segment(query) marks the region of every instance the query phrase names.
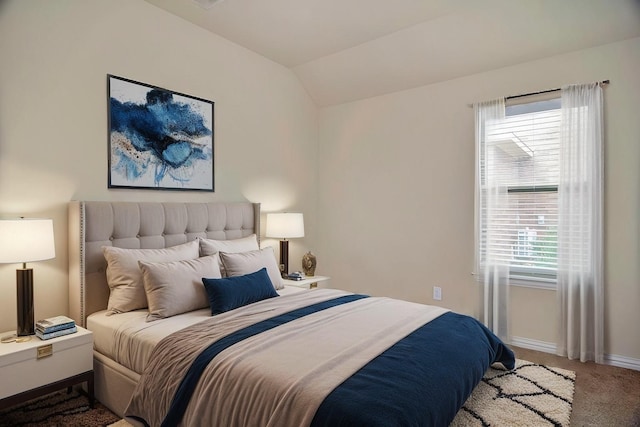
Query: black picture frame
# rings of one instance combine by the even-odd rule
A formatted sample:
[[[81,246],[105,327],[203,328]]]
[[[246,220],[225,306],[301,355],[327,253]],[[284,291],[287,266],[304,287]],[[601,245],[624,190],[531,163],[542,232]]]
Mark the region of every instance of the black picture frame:
[[[107,74],[108,112],[108,188],[151,189],[157,190],[214,191],[214,102],[204,99],[121,77]]]

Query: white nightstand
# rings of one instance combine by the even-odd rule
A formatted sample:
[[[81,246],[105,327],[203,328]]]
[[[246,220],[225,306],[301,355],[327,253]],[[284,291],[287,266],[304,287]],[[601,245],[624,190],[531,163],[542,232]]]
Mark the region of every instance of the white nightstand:
[[[88,397],[92,407],[94,402],[93,343],[93,336],[91,332],[78,326],[75,333],[47,340],[41,340],[34,335],[30,341],[6,343],[0,344],[0,405],[1,409],[65,388],[69,388],[74,385],[86,382]],[[1,333],[0,336],[9,335],[13,332]]]
[[[330,277],[324,276],[310,276],[301,280],[297,280],[283,279],[284,284],[287,286],[294,286],[303,288],[310,289],[318,287],[318,282],[325,282],[330,280]],[[319,286],[322,287],[329,287],[324,284],[326,286]]]

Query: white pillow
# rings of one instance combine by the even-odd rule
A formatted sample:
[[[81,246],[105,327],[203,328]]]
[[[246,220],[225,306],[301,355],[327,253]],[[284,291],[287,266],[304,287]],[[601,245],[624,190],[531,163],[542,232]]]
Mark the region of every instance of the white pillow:
[[[200,255],[203,256],[213,255],[219,252],[232,253],[236,253],[257,250],[259,250],[259,247],[256,234],[252,234],[250,235],[239,239],[223,240],[217,240],[201,238],[198,239],[200,243]],[[224,266],[221,262],[220,270],[223,277],[227,277]]]
[[[195,240],[187,243],[163,249],[128,249],[104,246],[102,250],[108,265],[106,271],[107,282],[110,288],[110,294],[107,308],[111,314],[130,311],[148,307],[143,281],[142,273],[138,265],[138,260],[157,262],[163,262],[195,259],[199,257],[199,243]]]
[[[284,285],[274,251],[273,247],[265,247],[264,249],[237,253],[232,253],[220,252],[220,258],[226,271],[227,277],[239,276],[255,272],[266,267],[270,279],[275,289],[283,289]]]
[[[218,252],[234,253],[250,251],[259,249],[256,234],[252,234],[243,238],[228,240],[216,240],[203,238],[199,238],[201,255],[203,256],[212,255]]]
[[[217,254],[191,260],[163,262],[138,261],[142,274],[149,310],[146,321],[151,321],[203,308],[209,307],[208,297],[202,282],[202,278],[221,278],[219,267],[219,256]]]

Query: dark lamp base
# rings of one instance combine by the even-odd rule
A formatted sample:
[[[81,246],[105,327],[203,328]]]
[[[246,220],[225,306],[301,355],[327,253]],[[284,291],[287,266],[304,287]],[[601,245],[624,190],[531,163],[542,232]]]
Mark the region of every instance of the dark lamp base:
[[[280,268],[282,277],[286,278],[288,275],[288,246],[289,242],[286,240],[281,240],[279,248],[280,250]]]
[[[35,335],[35,329],[33,295],[33,269],[17,269],[17,337]]]

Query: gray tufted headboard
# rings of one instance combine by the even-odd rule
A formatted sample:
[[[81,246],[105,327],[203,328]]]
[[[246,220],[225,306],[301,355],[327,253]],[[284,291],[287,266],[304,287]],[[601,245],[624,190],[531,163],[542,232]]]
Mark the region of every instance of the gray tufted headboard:
[[[86,326],[86,319],[89,314],[107,308],[109,290],[106,280],[106,264],[101,247],[108,246],[127,248],[162,248],[177,245],[200,237],[221,240],[240,238],[254,233],[260,237],[260,205],[248,202],[224,203],[188,203],[71,201],[69,207],[69,314],[80,326]]]

